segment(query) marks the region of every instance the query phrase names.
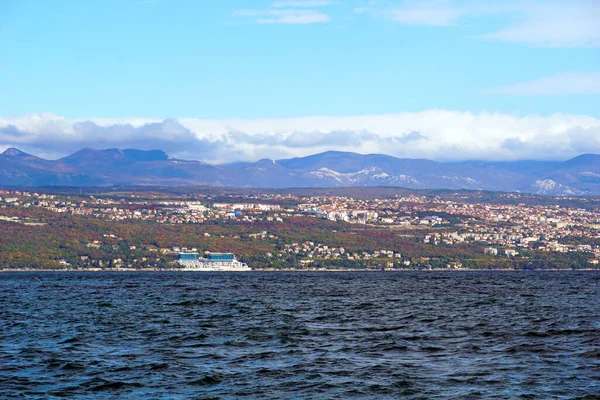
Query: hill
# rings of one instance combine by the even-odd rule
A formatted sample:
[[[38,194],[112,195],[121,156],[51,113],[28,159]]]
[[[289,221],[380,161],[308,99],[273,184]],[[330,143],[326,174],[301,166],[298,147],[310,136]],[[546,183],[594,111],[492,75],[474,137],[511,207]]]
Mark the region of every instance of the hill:
[[[387,155],[330,151],[305,157],[277,160],[263,159],[256,162],[243,162],[221,165],[212,165],[197,161],[174,159],[161,150],[114,149],[98,150],[86,148],[58,160],[46,160],[12,148],[0,154],[0,186],[97,186],[120,185],[154,185],[177,186],[199,185],[259,188],[309,188],[385,186],[418,189],[459,189],[521,192],[552,195],[577,195],[600,194],[600,155],[584,154],[566,161],[527,161],[501,162],[471,161],[444,163],[423,159],[398,158]]]

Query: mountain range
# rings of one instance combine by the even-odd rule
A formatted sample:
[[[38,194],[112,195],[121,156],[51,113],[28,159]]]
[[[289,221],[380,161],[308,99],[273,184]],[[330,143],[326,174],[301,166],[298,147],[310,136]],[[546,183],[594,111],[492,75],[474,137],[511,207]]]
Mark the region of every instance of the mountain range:
[[[148,185],[178,186],[199,185],[266,188],[316,187],[390,186],[420,189],[461,189],[518,192],[552,195],[600,195],[600,154],[584,154],[566,161],[517,161],[499,162],[471,161],[444,163],[423,159],[407,159],[378,154],[365,155],[347,152],[330,151],[305,157],[279,160],[264,159],[254,162],[240,162],[231,164],[213,165],[197,161],[176,159],[159,150],[112,149],[100,150],[86,148],[58,160],[48,160],[31,155],[11,147],[0,155],[0,186],[81,186]]]

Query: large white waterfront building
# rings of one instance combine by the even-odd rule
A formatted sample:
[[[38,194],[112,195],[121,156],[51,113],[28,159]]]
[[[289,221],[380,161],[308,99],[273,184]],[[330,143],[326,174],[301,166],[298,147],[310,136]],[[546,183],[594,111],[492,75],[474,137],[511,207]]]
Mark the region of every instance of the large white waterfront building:
[[[203,258],[199,257],[199,253],[193,252],[191,253],[179,253],[178,263],[186,269],[192,270],[213,271],[249,271],[252,269],[248,265],[237,260],[235,258],[234,254],[230,253],[212,253],[208,254],[207,258]]]

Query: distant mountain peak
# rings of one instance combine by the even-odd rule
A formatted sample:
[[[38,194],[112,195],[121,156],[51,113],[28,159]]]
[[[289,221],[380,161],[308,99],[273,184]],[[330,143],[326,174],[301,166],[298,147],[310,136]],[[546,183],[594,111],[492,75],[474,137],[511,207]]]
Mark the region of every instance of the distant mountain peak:
[[[28,154],[16,148],[9,148],[3,152],[2,155],[7,156],[15,157],[22,156],[28,156]]]
[[[78,156],[89,155],[93,155],[101,152],[101,150],[99,150],[89,147],[85,147],[73,153],[66,157],[70,157],[78,155]]]
[[[168,154],[161,150],[148,150],[126,149],[122,150],[117,148],[98,150],[87,147],[59,160],[70,165],[96,165],[104,163],[123,163],[130,164],[140,162],[166,161],[172,159]]]
[[[600,165],[600,155],[598,154],[586,153],[587,154],[582,154],[564,162],[564,165],[571,166],[575,166],[590,163],[598,165]]]
[[[338,187],[389,186],[419,189],[469,189],[503,191],[516,191],[552,195],[600,194],[600,155],[584,154],[564,162],[529,161],[509,162],[474,162],[444,163],[422,159],[399,158],[388,155],[330,151],[299,158],[276,160],[265,158],[257,161],[217,165],[171,158],[165,151],[157,150],[117,149],[94,149],[88,147],[61,159],[53,161],[41,159],[14,148],[6,150],[0,158],[0,185],[76,185],[80,186],[120,184],[124,182],[134,185],[200,185],[273,188],[292,187]]]
[[[277,165],[277,162],[275,160],[267,158],[264,158],[257,161],[256,164],[273,164]]]

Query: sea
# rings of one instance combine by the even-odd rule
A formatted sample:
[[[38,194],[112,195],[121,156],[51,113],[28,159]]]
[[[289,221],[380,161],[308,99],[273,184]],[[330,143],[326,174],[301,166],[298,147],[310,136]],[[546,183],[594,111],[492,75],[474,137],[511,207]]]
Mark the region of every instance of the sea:
[[[425,271],[403,272],[153,272],[0,272],[0,398],[15,399],[93,398],[106,399],[479,399],[598,399],[600,395],[600,271]]]

